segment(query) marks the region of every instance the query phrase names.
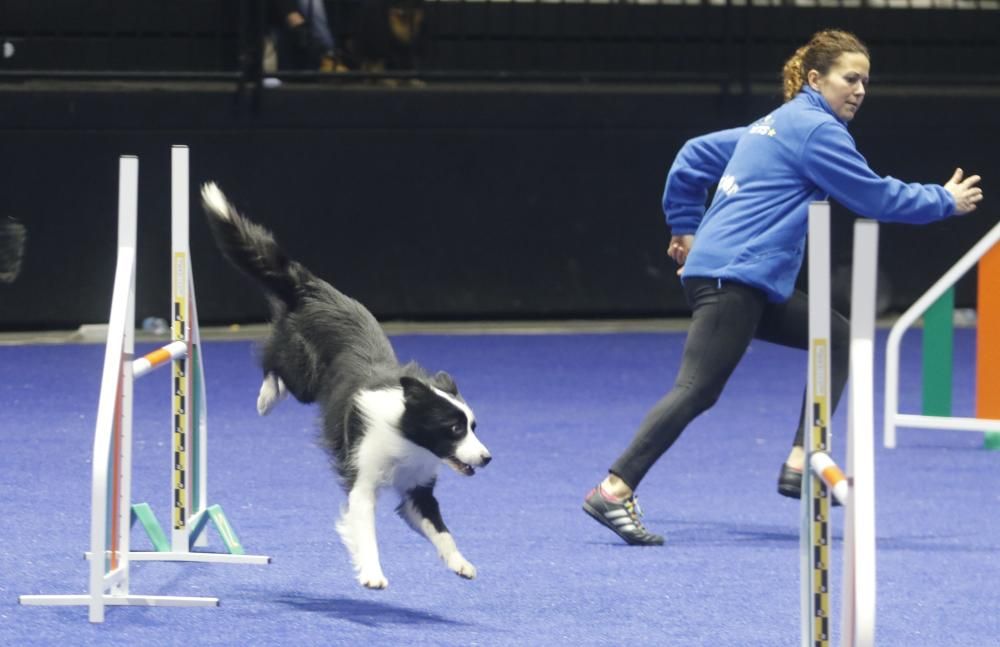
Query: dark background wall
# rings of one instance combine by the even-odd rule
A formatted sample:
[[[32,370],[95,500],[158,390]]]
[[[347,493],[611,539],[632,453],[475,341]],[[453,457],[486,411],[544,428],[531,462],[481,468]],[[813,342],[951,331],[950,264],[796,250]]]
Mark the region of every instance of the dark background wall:
[[[197,184],[214,179],[250,217],[271,228],[291,255],[369,306],[381,319],[434,319],[684,316],[687,310],[665,249],[669,235],[659,206],[669,163],[687,137],[749,122],[780,104],[777,76],[784,58],[814,30],[833,25],[857,31],[873,50],[873,80],[865,107],[850,129],[875,171],[916,182],[945,182],[956,165],[983,175],[987,200],[976,215],[923,227],[883,225],[881,239],[882,300],[889,310],[903,310],[998,220],[991,188],[1000,174],[998,11],[762,8],[638,4],[426,2],[427,24],[419,68],[391,76],[354,73],[325,78],[281,69],[282,87],[259,91],[259,0],[104,0],[92,3],[82,0],[0,0],[0,38],[15,54],[0,60],[1,215],[16,216],[29,227],[29,245],[21,276],[14,285],[0,285],[0,329],[61,328],[106,320],[114,265],[118,156],[129,153],[140,157],[138,316],[165,316],[169,306],[169,147],[181,143],[191,147],[191,242],[201,318],[215,324],[262,320],[266,310],[256,289],[222,261],[208,237],[197,202]],[[835,206],[834,264],[849,264],[852,215]],[[326,0],[338,35],[351,39],[353,0]],[[958,305],[974,304],[974,276],[958,285]]]
[[[170,145],[191,146],[193,258],[201,317],[207,324],[262,320],[263,303],[249,282],[223,263],[210,241],[195,197],[197,184],[214,179],[249,216],[272,228],[288,252],[384,317],[415,319],[662,316],[686,313],[665,247],[668,237],[659,204],[666,169],[686,137],[748,121],[777,104],[774,95],[731,96],[696,88],[431,85],[423,88],[289,87],[266,92],[255,112],[227,86],[89,86],[81,89],[6,87],[0,102],[0,145],[5,154],[2,213],[20,218],[29,228],[29,246],[20,281],[1,289],[0,327],[66,327],[107,318],[115,251],[118,155],[140,156],[139,316],[164,316],[168,303]],[[944,90],[904,93],[874,91],[852,129],[862,152],[879,172],[919,182],[943,182],[956,165],[984,174],[987,195],[1000,170],[995,122],[1000,96],[959,96]],[[904,309],[997,220],[989,198],[977,215],[924,227],[883,225],[881,243],[882,265],[891,282],[892,308]],[[848,263],[851,215],[838,209],[835,224],[836,262]],[[960,305],[974,299],[973,283],[964,280],[958,294]]]

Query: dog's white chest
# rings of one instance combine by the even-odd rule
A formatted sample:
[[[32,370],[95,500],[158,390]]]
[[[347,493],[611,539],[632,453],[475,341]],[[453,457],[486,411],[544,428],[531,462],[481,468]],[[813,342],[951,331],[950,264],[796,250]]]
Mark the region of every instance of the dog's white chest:
[[[401,437],[396,427],[385,423],[370,425],[362,438],[355,454],[356,465],[359,479],[374,483],[377,487],[392,486],[403,493],[416,486],[430,484],[436,475],[440,460],[430,452]]]
[[[396,465],[392,472],[392,484],[397,490],[406,491],[420,485],[426,485],[433,481],[436,475],[440,460],[428,451],[417,448],[412,454],[403,457]]]

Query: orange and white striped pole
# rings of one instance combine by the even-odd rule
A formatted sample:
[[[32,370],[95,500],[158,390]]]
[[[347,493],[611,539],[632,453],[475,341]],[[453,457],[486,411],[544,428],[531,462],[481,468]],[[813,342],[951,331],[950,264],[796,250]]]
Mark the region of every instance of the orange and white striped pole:
[[[137,378],[142,376],[163,365],[172,360],[185,357],[187,353],[187,344],[183,341],[174,341],[133,361],[133,375]]]
[[[846,475],[826,452],[813,452],[810,457],[810,465],[814,474],[824,482],[838,502],[846,506],[849,493],[849,484]]]

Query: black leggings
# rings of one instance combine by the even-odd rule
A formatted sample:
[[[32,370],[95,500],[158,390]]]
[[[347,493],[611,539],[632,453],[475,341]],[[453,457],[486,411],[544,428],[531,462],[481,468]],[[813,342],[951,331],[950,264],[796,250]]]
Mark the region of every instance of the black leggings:
[[[673,389],[657,403],[645,417],[630,445],[609,470],[634,489],[661,455],[666,452],[692,420],[713,405],[753,338],[805,350],[808,346],[808,298],[804,292],[796,291],[786,303],[769,303],[762,291],[740,283],[713,279],[689,278],[684,281],[685,295],[693,313],[677,378]],[[849,324],[845,317],[835,311],[831,314],[831,371],[833,406],[835,410],[847,379],[848,368]],[[804,395],[794,445],[802,446],[804,431]]]

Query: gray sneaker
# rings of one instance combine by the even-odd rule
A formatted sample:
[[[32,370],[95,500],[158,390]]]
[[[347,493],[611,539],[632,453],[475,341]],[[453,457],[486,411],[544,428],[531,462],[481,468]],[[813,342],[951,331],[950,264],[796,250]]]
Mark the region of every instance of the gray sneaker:
[[[614,532],[630,545],[663,545],[665,539],[661,536],[648,532],[640,521],[642,513],[635,495],[623,500],[610,500],[602,494],[599,485],[590,491],[584,501],[583,506],[584,511],[600,523]]]

